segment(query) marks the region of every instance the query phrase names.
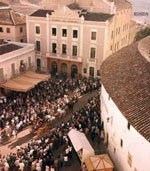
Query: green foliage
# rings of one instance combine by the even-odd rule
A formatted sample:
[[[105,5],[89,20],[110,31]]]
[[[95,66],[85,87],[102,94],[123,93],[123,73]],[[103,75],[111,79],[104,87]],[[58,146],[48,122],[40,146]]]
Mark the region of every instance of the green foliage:
[[[136,35],[135,40],[137,41],[142,39],[150,35],[150,28],[148,27],[145,28],[140,30],[139,30]]]

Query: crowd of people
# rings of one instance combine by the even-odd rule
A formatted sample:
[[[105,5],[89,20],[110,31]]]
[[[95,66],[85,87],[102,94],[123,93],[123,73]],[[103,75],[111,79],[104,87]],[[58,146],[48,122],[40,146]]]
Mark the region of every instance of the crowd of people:
[[[17,153],[11,153],[7,156],[0,155],[0,170],[5,171],[57,171],[61,168],[71,164],[72,160],[72,155],[73,149],[69,140],[68,136],[68,132],[73,128],[85,133],[86,135],[90,137],[93,142],[96,138],[99,144],[102,130],[100,112],[100,100],[99,96],[91,99],[88,102],[83,108],[74,113],[70,113],[72,118],[66,123],[62,123],[56,127],[51,127],[47,135],[45,135],[41,138],[36,139],[32,139],[24,149],[18,145],[17,147]],[[21,93],[13,92],[10,97],[3,99],[3,101],[0,101],[0,128],[17,132],[21,130],[25,127],[31,124],[37,123],[38,119],[39,121],[46,122],[53,119],[57,119],[57,116],[65,114],[68,110],[68,107],[75,103],[81,95],[91,92],[99,89],[101,85],[99,79],[81,78],[83,79],[69,79],[63,80],[51,79],[47,81],[43,82],[38,85],[33,89],[26,93]],[[58,155],[54,154],[59,148],[63,148],[63,152]]]
[[[98,95],[97,97],[91,98],[85,106],[77,112],[73,113],[71,118],[68,122],[64,123],[62,123],[56,127],[51,128],[48,134],[44,136],[41,138],[31,140],[25,148],[23,148],[19,146],[15,147],[17,148],[17,154],[11,153],[10,155],[6,156],[1,156],[0,164],[0,168],[2,171],[3,167],[5,171],[59,171],[60,169],[61,168],[71,164],[72,160],[72,155],[73,149],[71,145],[70,141],[68,137],[68,132],[73,128],[85,133],[85,134],[90,137],[93,142],[95,138],[100,142],[102,127],[101,127],[100,104],[100,99]],[[62,147],[64,152],[63,152],[59,155],[55,156],[55,152],[57,149]]]
[[[69,107],[72,107],[73,105],[78,99],[81,95],[87,93],[100,87],[100,81],[97,79],[90,79],[86,78],[78,79],[69,79],[64,80],[50,79],[37,85],[35,88],[26,93],[12,92],[10,96],[0,101],[0,128],[6,135],[8,138],[12,135],[17,136],[18,131],[21,131],[25,127],[29,125],[37,125],[42,122],[53,120],[59,116],[67,113]],[[0,140],[3,138],[1,133]]]

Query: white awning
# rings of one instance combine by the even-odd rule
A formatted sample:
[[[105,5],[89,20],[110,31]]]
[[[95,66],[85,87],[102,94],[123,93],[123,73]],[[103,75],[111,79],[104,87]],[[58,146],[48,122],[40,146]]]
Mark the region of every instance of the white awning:
[[[82,161],[86,158],[90,156],[93,156],[95,154],[94,150],[86,137],[85,134],[80,132],[75,129],[72,129],[68,134],[69,137],[75,150],[77,153],[81,150],[82,150],[82,159],[81,159]]]
[[[50,75],[44,74],[39,74],[34,72],[28,71],[24,73],[20,75],[19,75],[16,77],[5,82],[6,83],[2,83],[1,82],[0,87],[11,90],[22,92],[26,92],[33,88],[34,88],[34,86],[41,82],[49,79],[50,77]]]

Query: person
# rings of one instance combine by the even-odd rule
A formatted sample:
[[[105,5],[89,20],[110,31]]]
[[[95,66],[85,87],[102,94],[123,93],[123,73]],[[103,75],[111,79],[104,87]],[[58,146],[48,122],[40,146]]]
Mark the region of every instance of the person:
[[[85,163],[83,161],[83,163],[81,167],[82,171],[87,171]]]

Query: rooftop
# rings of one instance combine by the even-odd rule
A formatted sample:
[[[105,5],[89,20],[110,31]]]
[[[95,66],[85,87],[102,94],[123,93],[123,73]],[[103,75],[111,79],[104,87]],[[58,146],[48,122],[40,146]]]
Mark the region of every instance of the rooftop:
[[[102,21],[102,22],[107,20],[113,16],[114,15],[102,13],[86,12],[88,13],[82,14],[84,17],[86,21]]]
[[[125,0],[109,0],[107,1],[113,2],[114,2],[114,3],[116,7],[116,8],[120,9],[131,8],[132,6],[132,5],[129,1]]]
[[[1,55],[17,50],[22,48],[24,48],[15,44],[9,43],[10,44],[5,43],[7,44],[0,45],[0,55]]]
[[[76,3],[71,3],[73,4],[69,4],[68,7],[69,8],[72,10],[82,10],[82,8]]]
[[[137,42],[129,46],[122,49],[116,53],[112,55],[104,61],[101,67],[102,82],[107,92],[118,108],[126,118],[131,125],[146,139],[150,142],[150,64],[146,58],[140,53],[141,47],[149,50],[150,52],[150,46],[147,46],[147,43],[150,44],[150,37],[148,37],[138,42]]]
[[[79,17],[84,16],[84,19],[87,21],[97,21],[102,22],[107,20],[113,16],[114,15],[109,14],[101,13],[88,12],[85,10],[80,11],[85,13],[83,13],[79,14]],[[55,11],[54,10],[50,10],[40,9],[31,14],[31,16],[38,17],[46,17],[47,12],[49,15],[53,14],[51,13]]]
[[[52,10],[48,10],[40,9],[36,11],[29,16],[42,17],[46,17],[47,12],[49,15],[53,14],[51,13],[55,11]]]
[[[0,24],[7,25],[19,25],[24,24],[26,23],[25,16],[12,10],[13,9],[1,9],[0,12]]]
[[[9,5],[5,3],[1,2],[0,3],[0,8],[3,7],[9,7]]]

